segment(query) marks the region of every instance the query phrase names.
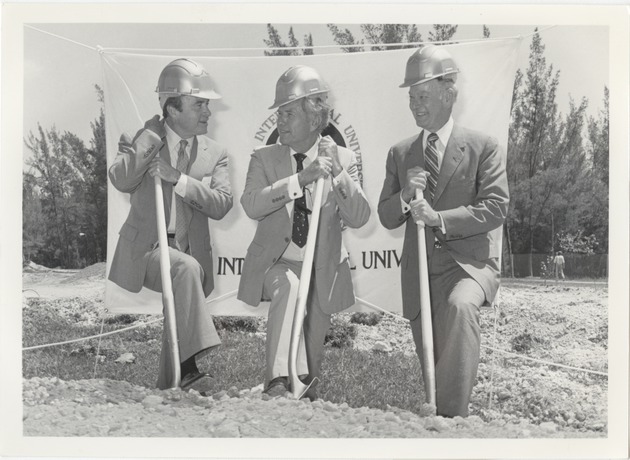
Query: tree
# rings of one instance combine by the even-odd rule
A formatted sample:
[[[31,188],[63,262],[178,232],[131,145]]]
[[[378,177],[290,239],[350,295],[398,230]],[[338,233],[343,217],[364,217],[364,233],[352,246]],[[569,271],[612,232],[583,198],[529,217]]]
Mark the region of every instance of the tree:
[[[352,33],[349,29],[341,30],[334,24],[327,24],[328,29],[332,33],[334,41],[340,46],[343,52],[361,52],[365,49],[361,46],[354,46],[364,44],[364,40],[356,41]]]
[[[458,27],[457,25],[443,24],[434,24],[431,31],[429,33],[429,41],[434,42],[446,42],[451,40],[453,36],[456,32]]]
[[[304,37],[305,47],[307,48],[299,49],[290,49],[300,47],[299,41],[296,38],[293,31],[293,27],[289,27],[288,38],[288,44],[283,41],[277,29],[268,23],[267,26],[268,39],[263,39],[263,41],[269,48],[289,48],[287,49],[279,49],[265,50],[263,55],[270,56],[286,56],[309,55],[313,55],[313,44],[312,35],[310,34]]]
[[[592,166],[593,173],[603,181],[608,187],[609,179],[609,91],[606,86],[604,89],[604,107],[600,112],[599,119],[589,118],[588,127],[588,136],[590,145],[588,151]]]
[[[93,136],[90,142],[92,148],[87,148],[81,139],[69,132],[60,133],[54,126],[49,130],[45,130],[39,124],[37,134],[30,132],[24,143],[33,155],[25,163],[30,169],[24,173],[23,188],[23,260],[32,260],[47,266],[58,266],[73,268],[104,260],[106,256],[107,228],[107,207],[105,127],[104,113],[102,107],[99,116],[91,125]],[[98,100],[103,103],[102,90],[96,86]]]
[[[528,254],[528,274],[533,276],[533,254],[551,252],[560,249],[570,252],[571,248],[583,247],[585,243],[570,245],[566,241],[577,238],[588,243],[594,251],[602,251],[606,247],[608,195],[600,176],[593,173],[589,159],[608,155],[600,147],[605,144],[603,132],[606,122],[603,113],[598,121],[590,120],[587,131],[586,120],[587,99],[583,98],[577,103],[571,98],[567,115],[559,114],[555,100],[560,74],[545,62],[543,42],[536,30],[530,48],[529,66],[525,74],[518,70],[515,82],[508,147],[508,174],[511,196],[507,225],[512,252]],[[583,135],[586,131],[591,141],[591,150],[586,150]]]
[[[508,216],[512,241],[522,243],[512,249],[529,253],[529,273],[533,274],[532,254],[534,250],[535,231],[540,211],[535,200],[538,196],[540,182],[545,177],[537,177],[537,173],[544,168],[544,160],[555,147],[550,141],[550,129],[556,126],[558,118],[555,97],[559,81],[559,71],[554,72],[553,65],[547,66],[544,54],[544,46],[536,28],[530,48],[529,66],[525,75],[524,89],[515,86],[522,83],[522,77],[518,75],[515,84],[508,148],[508,178],[511,185],[511,196],[510,211]]]

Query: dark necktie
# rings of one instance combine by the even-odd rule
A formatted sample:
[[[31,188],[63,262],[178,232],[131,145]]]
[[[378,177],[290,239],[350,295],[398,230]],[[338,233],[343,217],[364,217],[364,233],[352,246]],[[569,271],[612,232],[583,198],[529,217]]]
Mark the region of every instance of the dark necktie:
[[[434,133],[430,133],[427,140],[427,144],[425,150],[425,168],[430,174],[427,181],[429,195],[432,201],[436,189],[439,173],[437,149],[435,144],[438,139],[438,135]]]
[[[186,222],[186,218],[184,208],[185,205],[182,197],[176,194],[176,225],[175,240],[181,251],[186,251],[188,244],[186,243],[188,230]],[[179,172],[186,173],[188,162],[189,161],[186,154],[186,147],[188,142],[185,140],[181,140],[176,167]]]
[[[309,224],[308,221],[308,210],[306,204],[305,190],[303,188],[303,196],[295,200],[294,200],[293,223],[292,239],[295,244],[301,248],[306,244]],[[303,171],[303,162],[307,155],[300,153],[294,154],[297,164],[297,172]]]

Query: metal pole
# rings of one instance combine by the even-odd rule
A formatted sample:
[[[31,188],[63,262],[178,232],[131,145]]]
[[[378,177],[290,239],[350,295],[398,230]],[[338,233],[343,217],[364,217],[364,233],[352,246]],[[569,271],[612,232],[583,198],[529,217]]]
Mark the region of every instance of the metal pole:
[[[419,270],[420,305],[423,357],[423,371],[425,379],[425,388],[428,404],[436,406],[436,389],[433,337],[430,293],[425,232],[425,224],[421,221],[417,221],[417,227]],[[422,191],[416,189],[416,200],[422,199],[423,195]]]
[[[162,296],[165,321],[164,325],[167,329],[167,338],[173,369],[171,387],[173,389],[179,388],[181,383],[181,373],[179,347],[177,333],[174,300],[170,271],[171,267],[169,253],[162,187],[162,182],[159,176],[154,176],[155,186],[156,209],[160,258],[160,263],[162,287]]]
[[[301,382],[297,373],[297,364],[299,343],[302,335],[302,330],[306,308],[306,304],[308,296],[312,271],[319,219],[324,186],[324,178],[319,178],[316,182],[311,216],[305,249],[305,255],[301,271],[295,310],[293,320],[290,340],[289,357],[289,376],[291,392],[295,398],[300,399],[308,389],[310,385],[306,385]]]

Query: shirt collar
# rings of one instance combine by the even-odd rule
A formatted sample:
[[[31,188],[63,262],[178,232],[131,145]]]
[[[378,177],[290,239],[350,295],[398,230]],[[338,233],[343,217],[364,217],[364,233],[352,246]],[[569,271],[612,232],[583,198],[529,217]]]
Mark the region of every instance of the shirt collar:
[[[307,157],[309,161],[310,162],[311,162],[317,157],[318,153],[318,146],[321,139],[321,135],[318,135],[317,139],[313,145],[308,151],[304,152],[303,152]],[[292,148],[290,148],[290,151],[292,158],[295,153],[299,153]]]
[[[439,137],[439,141],[444,147],[447,145],[452,133],[454,121],[451,115],[448,120],[436,133]],[[429,132],[428,130],[424,130],[423,144],[426,148],[426,144]]]
[[[179,150],[179,145],[182,139],[166,122],[164,124],[166,132],[166,136],[167,142],[171,151],[177,153]],[[186,140],[188,141],[186,147],[187,154],[190,150],[194,136]]]

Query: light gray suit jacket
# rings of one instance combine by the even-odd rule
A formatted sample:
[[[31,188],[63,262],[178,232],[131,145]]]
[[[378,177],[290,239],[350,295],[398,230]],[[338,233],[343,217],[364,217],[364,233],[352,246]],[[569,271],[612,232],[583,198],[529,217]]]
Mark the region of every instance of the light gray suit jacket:
[[[242,271],[238,294],[239,299],[253,306],[258,305],[262,299],[264,278],[267,270],[280,258],[291,240],[292,232],[292,221],[285,205],[291,200],[288,191],[288,179],[293,173],[289,147],[277,144],[255,150],[251,157],[244,192],[241,198],[241,203],[248,217],[259,221],[253,241],[248,249]],[[314,283],[322,310],[328,313],[338,312],[354,304],[355,300],[347,254],[342,242],[342,222],[349,227],[358,228],[368,221],[370,214],[369,205],[360,185],[355,154],[350,150],[338,146],[339,158],[344,170],[341,174],[339,184],[333,186],[330,177],[326,179],[317,237],[314,260]]]
[[[456,124],[446,147],[433,200],[427,199],[434,209],[440,212],[446,228],[446,235],[437,228],[426,229],[427,255],[432,255],[434,237],[438,238],[456,262],[483,288],[487,302],[492,302],[498,288],[500,271],[499,267],[501,227],[507,215],[509,197],[505,157],[501,153],[495,139],[481,133],[461,127]],[[378,205],[378,212],[381,223],[390,230],[406,223],[401,264],[401,278],[404,316],[411,320],[419,314],[419,270],[417,236],[417,227],[409,214],[403,214],[400,202],[400,193],[405,184],[407,170],[416,166],[424,167],[424,157],[422,145],[422,132],[397,144],[389,150],[386,165],[386,174]]]
[[[154,179],[147,172],[150,162],[158,154],[170,164],[170,157],[165,130],[158,135],[142,128],[133,141],[125,133],[121,137],[118,154],[109,170],[109,176],[115,188],[130,195],[131,208],[127,218],[120,230],[120,235],[109,273],[109,279],[131,292],[139,292],[143,285],[147,263],[147,255],[155,246],[158,240],[156,213]],[[213,140],[204,136],[196,136],[193,142],[187,174],[188,178],[184,200],[186,219],[188,223],[189,252],[203,267],[205,274],[203,285],[205,295],[209,296],[214,286],[211,241],[208,225],[208,218],[219,220],[231,209],[233,202],[228,173],[228,159],[226,150]],[[173,185],[163,181],[162,186],[165,206],[166,222],[170,220]]]

